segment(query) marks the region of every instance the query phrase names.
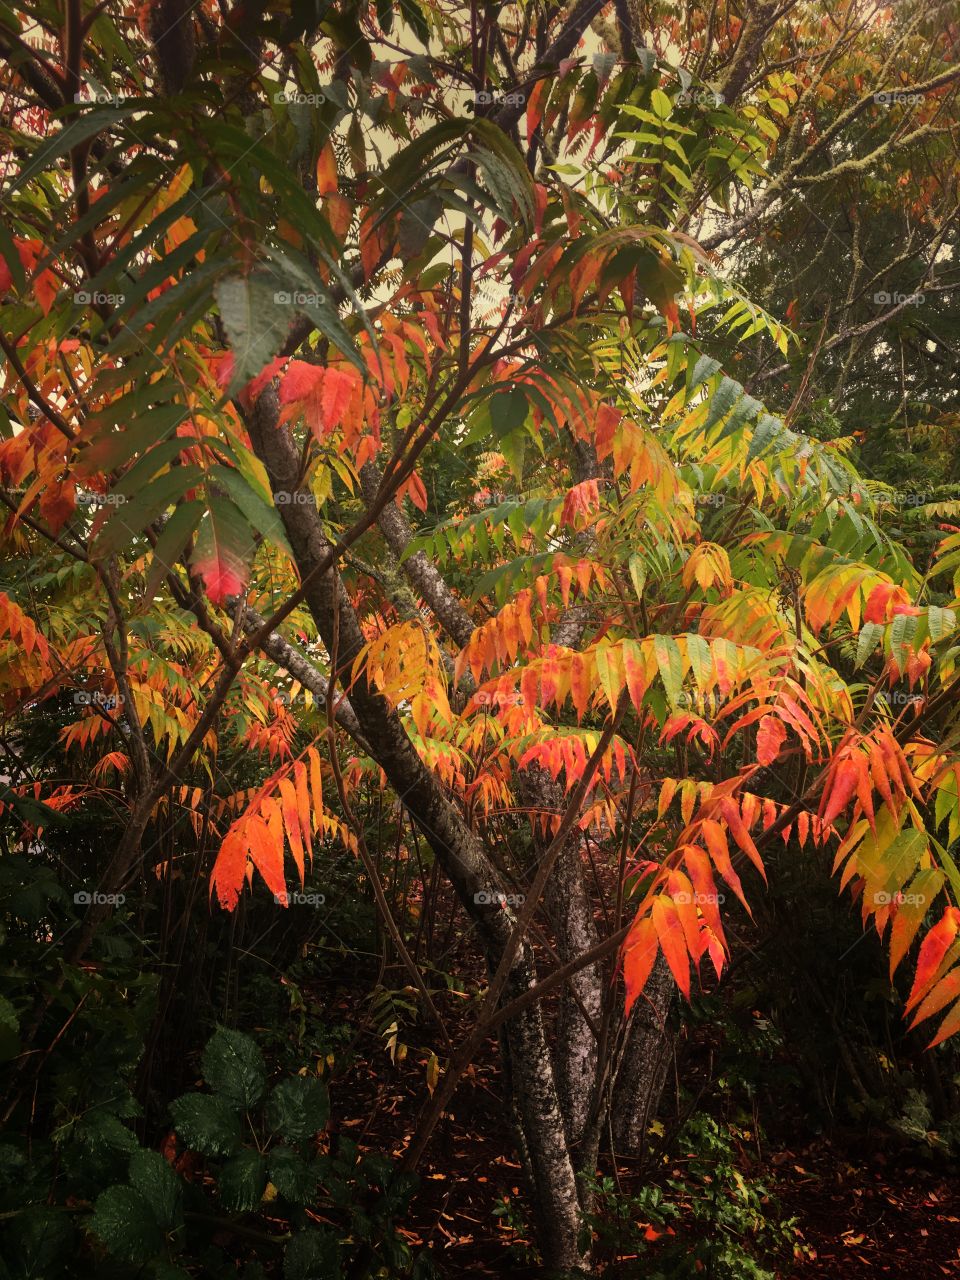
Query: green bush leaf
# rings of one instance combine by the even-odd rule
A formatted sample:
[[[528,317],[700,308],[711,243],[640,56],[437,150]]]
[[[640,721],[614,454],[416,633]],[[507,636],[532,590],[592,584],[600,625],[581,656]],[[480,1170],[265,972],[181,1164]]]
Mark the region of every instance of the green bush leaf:
[[[305,1204],[311,1201],[315,1193],[319,1175],[319,1166],[315,1160],[306,1160],[290,1147],[280,1144],[270,1152],[268,1168],[271,1181],[284,1198],[295,1204]]]
[[[220,1026],[206,1045],[202,1059],[203,1077],[213,1090],[235,1106],[246,1109],[254,1106],[262,1099],[266,1086],[266,1071],[261,1051],[252,1039],[242,1033]]]
[[[266,1104],[265,1117],[270,1129],[285,1138],[296,1141],[311,1137],[325,1128],[329,1114],[329,1098],[326,1086],[315,1077],[295,1076],[278,1084],[271,1093]]]
[[[284,1280],[338,1280],[341,1273],[337,1238],[330,1233],[311,1228],[297,1234],[288,1244],[285,1252],[283,1268]]]
[[[171,1230],[182,1223],[182,1184],[171,1166],[157,1151],[139,1150],[131,1158],[129,1172],[131,1184],[144,1198],[150,1206],[159,1225],[165,1230]]]
[[[143,1264],[163,1248],[163,1234],[148,1203],[141,1194],[132,1187],[118,1185],[107,1188],[97,1199],[88,1226],[113,1255],[125,1261]]]
[[[44,1280],[53,1275],[62,1274],[63,1256],[68,1248],[74,1244],[74,1229],[66,1215],[44,1207],[31,1206],[5,1225],[2,1257],[11,1267],[10,1273],[18,1280]]]
[[[185,1143],[193,1150],[203,1155],[214,1156],[230,1155],[236,1150],[240,1139],[240,1129],[239,1118],[223,1098],[200,1094],[188,1094],[174,1101],[170,1108],[176,1130]]]
[[[260,1203],[266,1183],[266,1169],[264,1160],[256,1150],[243,1150],[223,1166],[218,1179],[218,1188],[221,1201],[225,1209],[230,1212],[249,1212]]]

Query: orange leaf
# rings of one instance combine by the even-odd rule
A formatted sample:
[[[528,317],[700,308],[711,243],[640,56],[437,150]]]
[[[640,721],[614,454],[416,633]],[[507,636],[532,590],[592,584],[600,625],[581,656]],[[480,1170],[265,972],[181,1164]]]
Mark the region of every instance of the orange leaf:
[[[744,851],[766,882],[766,873],[758,851],[743,821],[739,810],[735,802],[730,797],[723,797],[720,803],[720,811],[730,831],[738,845]]]
[[[752,913],[745,898],[740,880],[732,865],[726,835],[721,825],[716,820],[706,819],[701,824],[701,831],[712,861],[723,879],[733,891],[752,919]]]
[[[550,88],[551,82],[550,78],[545,76],[536,83],[530,93],[527,100],[526,119],[527,137],[530,138],[542,119],[545,97]]]
[[[625,997],[625,1015],[628,1015],[634,1003],[644,989],[657,956],[658,946],[653,922],[648,916],[634,922],[626,941],[623,962],[626,992]]]
[[[680,989],[688,999],[690,995],[690,968],[686,942],[682,925],[675,903],[668,898],[661,896],[654,899],[652,910],[652,919],[657,936],[671,971]]]
[[[316,168],[317,188],[319,196],[325,196],[332,192],[336,192],[338,184],[336,160],[331,142],[328,140],[319,155]]]

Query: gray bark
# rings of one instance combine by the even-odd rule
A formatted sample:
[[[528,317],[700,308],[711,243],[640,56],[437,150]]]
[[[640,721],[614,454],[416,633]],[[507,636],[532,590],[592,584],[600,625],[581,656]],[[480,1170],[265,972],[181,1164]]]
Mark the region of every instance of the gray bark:
[[[640,1153],[648,1125],[656,1115],[674,1045],[674,1036],[665,1024],[675,995],[675,986],[667,964],[661,952],[657,958],[643,994],[632,1010],[614,1086],[611,1119],[615,1148],[619,1153],[634,1155]]]

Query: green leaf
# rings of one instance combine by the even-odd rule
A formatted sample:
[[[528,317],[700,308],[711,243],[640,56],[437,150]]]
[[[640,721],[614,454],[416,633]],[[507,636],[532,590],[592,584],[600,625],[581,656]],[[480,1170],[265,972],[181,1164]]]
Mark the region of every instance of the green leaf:
[[[270,1180],[284,1198],[295,1204],[308,1204],[314,1197],[319,1176],[319,1166],[317,1160],[307,1160],[292,1148],[282,1144],[272,1149],[268,1157],[268,1165]]]
[[[252,273],[246,276],[234,275],[220,280],[214,287],[214,293],[234,357],[233,374],[229,389],[231,395],[236,394],[266,366],[282,348],[296,315],[296,310],[289,303],[277,300],[285,295],[280,282],[273,273]]]
[[[11,191],[23,190],[32,179],[68,151],[135,112],[143,112],[148,103],[129,101],[121,105],[78,114],[64,125],[62,129],[38,147],[32,158],[20,171],[12,185]]]
[[[176,565],[190,538],[195,531],[205,511],[204,504],[197,500],[192,500],[178,506],[167,521],[153,551],[144,591],[144,600],[148,602],[152,600],[162,577]]]
[[[669,97],[660,89],[656,88],[651,91],[651,105],[658,118],[662,120],[668,119],[672,113],[672,103]]]
[[[747,456],[748,463],[765,452],[785,430],[782,420],[769,414],[765,414],[760,417],[752,433]]]
[[[201,1155],[214,1156],[230,1155],[236,1150],[240,1140],[240,1125],[238,1115],[223,1098],[197,1093],[184,1095],[172,1102],[170,1108],[176,1131],[186,1144]]]
[[[724,376],[710,400],[710,406],[704,428],[707,432],[730,412],[736,402],[743,393],[743,386],[734,380]]]
[[[635,553],[630,555],[628,562],[628,570],[638,600],[642,601],[647,572],[646,563],[640,555]]]
[[[287,538],[282,521],[276,509],[265,500],[239,471],[221,466],[211,468],[211,475],[225,486],[234,502],[252,528],[258,530],[279,549],[293,559],[293,553]]]
[[[882,639],[884,631],[884,625],[873,623],[865,623],[859,635],[855,661],[855,669],[859,668],[874,651]]]
[[[671,707],[676,709],[679,703],[682,679],[682,656],[674,638],[658,634],[654,636],[654,649],[662,681]]]
[[[10,1264],[10,1275],[16,1280],[47,1280],[51,1277],[65,1275],[63,1268],[67,1250],[75,1244],[74,1230],[67,1214],[46,1207],[29,1206],[8,1223],[4,1223],[3,1248],[0,1260]]]
[[[108,1188],[97,1197],[93,1213],[88,1223],[90,1229],[118,1259],[137,1264],[144,1264],[162,1250],[164,1241],[162,1232],[147,1200],[131,1186],[117,1185]]]
[[[215,1092],[236,1107],[248,1109],[256,1105],[262,1098],[266,1087],[266,1071],[260,1049],[250,1037],[240,1032],[219,1026],[205,1048],[202,1059],[203,1078]]]
[[[203,478],[203,471],[193,464],[174,468],[151,481],[130,500],[122,503],[108,519],[93,542],[92,553],[100,559],[118,551],[132,542],[134,537],[184,495],[187,490],[197,485]]]
[[[0,995],[0,1062],[10,1061],[20,1052],[19,1023],[15,1007],[6,997]]]
[[[266,1122],[273,1131],[290,1140],[297,1141],[312,1137],[325,1128],[329,1114],[329,1097],[326,1085],[315,1077],[307,1076],[296,1076],[277,1084],[268,1098],[265,1110]]]
[[[332,1233],[310,1228],[297,1234],[289,1243],[285,1251],[283,1267],[284,1280],[338,1280],[341,1275],[338,1241]]]
[[[143,1197],[150,1207],[160,1227],[165,1230],[171,1230],[182,1222],[182,1184],[168,1162],[157,1151],[139,1150],[131,1158],[129,1170],[130,1183]]]
[[[228,1212],[250,1212],[260,1204],[266,1184],[266,1163],[258,1151],[245,1149],[228,1161],[221,1169],[218,1180],[218,1190],[221,1202]]]
[[[501,440],[523,428],[526,422],[530,408],[528,397],[520,387],[515,387],[499,392],[492,397],[489,403],[490,422],[495,436]]]

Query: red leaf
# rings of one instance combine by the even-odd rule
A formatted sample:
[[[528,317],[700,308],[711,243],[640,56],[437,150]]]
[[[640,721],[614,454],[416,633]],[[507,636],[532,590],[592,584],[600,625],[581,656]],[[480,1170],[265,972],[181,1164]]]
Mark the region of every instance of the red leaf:
[[[757,760],[760,765],[767,766],[773,763],[779,755],[786,737],[786,730],[781,719],[768,713],[760,721],[757,734]]]
[[[222,605],[229,597],[239,594],[244,589],[248,576],[248,558],[253,549],[253,539],[249,528],[236,508],[231,504],[215,498],[211,500],[211,509],[204,517],[199,530],[192,562],[194,569],[202,577],[210,600],[216,605]]]
[[[820,815],[824,823],[829,824],[846,808],[857,789],[860,772],[856,761],[848,757],[839,762],[833,773],[829,787],[825,791]]]
[[[920,948],[914,981],[906,1006],[908,1010],[921,999],[933,982],[937,972],[946,953],[956,938],[960,921],[960,910],[954,907],[948,907],[940,921],[928,932]]]

